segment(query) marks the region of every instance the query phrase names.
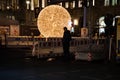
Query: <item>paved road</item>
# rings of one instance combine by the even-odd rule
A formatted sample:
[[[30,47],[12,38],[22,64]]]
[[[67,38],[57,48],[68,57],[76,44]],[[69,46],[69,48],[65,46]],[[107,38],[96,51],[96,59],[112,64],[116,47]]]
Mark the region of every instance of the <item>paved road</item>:
[[[102,61],[92,61],[94,62],[81,61],[63,62],[61,58],[56,58],[55,60],[51,61],[47,61],[47,59],[39,59],[28,57],[25,56],[26,50],[24,49],[0,49],[0,55],[1,53],[0,60],[0,80],[120,80],[120,65],[116,63],[111,62],[109,63]]]

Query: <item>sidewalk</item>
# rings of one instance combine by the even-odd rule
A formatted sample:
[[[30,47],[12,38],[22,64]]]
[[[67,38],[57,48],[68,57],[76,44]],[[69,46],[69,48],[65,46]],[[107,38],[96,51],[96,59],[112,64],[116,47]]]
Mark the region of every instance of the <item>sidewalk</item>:
[[[85,61],[79,61],[81,60],[75,61],[75,60],[71,62],[65,62],[60,58],[62,57],[57,58],[53,58],[53,60],[50,59],[49,62],[47,58],[42,59],[38,59],[34,57],[35,58],[29,57],[24,57],[26,52],[25,53],[24,49],[10,49],[3,48],[5,49],[0,49],[1,52],[2,50],[2,54],[0,51],[1,56],[0,57],[0,80],[119,80],[120,78],[120,65],[118,64],[109,63],[105,63],[101,61],[95,61],[91,62]]]

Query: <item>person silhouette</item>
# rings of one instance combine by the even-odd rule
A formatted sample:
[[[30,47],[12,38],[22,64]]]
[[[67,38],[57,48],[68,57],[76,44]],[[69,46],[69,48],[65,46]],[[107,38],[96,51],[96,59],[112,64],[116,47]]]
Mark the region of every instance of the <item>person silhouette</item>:
[[[62,40],[63,48],[63,54],[64,60],[69,60],[70,58],[70,51],[69,50],[70,46],[71,36],[70,32],[67,28],[67,27],[62,28],[64,29],[64,32]]]

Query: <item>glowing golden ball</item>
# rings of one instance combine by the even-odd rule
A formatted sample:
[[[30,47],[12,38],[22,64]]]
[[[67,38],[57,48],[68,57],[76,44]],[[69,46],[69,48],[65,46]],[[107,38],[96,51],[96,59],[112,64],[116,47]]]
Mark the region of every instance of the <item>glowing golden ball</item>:
[[[63,35],[63,27],[67,26],[66,27],[70,30],[71,26],[71,17],[67,10],[61,6],[57,5],[52,5],[48,6],[41,10],[41,12],[39,13],[37,22],[38,28],[41,34],[45,37],[62,37]]]

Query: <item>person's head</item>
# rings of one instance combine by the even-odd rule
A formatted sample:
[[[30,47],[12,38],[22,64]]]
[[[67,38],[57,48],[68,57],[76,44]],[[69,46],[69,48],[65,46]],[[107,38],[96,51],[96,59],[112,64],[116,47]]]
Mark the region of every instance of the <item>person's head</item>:
[[[67,30],[67,27],[64,27],[64,30]]]

